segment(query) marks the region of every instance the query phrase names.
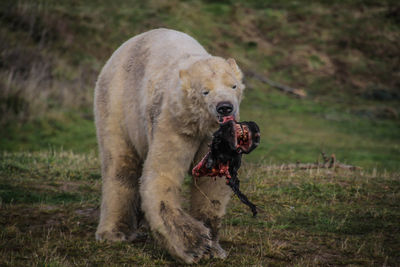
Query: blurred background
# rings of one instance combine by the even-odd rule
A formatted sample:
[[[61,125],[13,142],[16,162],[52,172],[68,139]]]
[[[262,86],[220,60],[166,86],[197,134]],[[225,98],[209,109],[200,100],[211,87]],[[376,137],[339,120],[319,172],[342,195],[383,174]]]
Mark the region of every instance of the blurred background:
[[[194,37],[214,56],[234,57],[245,74],[246,93],[241,108],[241,119],[255,121],[261,126],[261,145],[248,156],[240,170],[241,189],[257,206],[260,212],[255,219],[238,198],[233,197],[222,223],[221,242],[230,255],[225,261],[215,259],[199,263],[204,266],[378,266],[399,266],[400,236],[400,0],[312,0],[294,1],[259,0],[183,1],[151,0],[147,1],[97,0],[0,0],[0,266],[175,266],[176,262],[150,237],[130,243],[99,243],[94,237],[98,221],[101,192],[101,178],[93,114],[93,92],[97,76],[110,55],[125,41],[135,35],[154,28],[164,27],[182,31]],[[362,170],[352,171],[340,169],[281,170],[281,164],[322,162],[321,152],[335,155],[338,162],[359,166]],[[191,178],[187,176],[182,187],[183,193],[190,193]]]
[[[315,162],[321,152],[334,153],[339,161],[371,169],[398,171],[400,167],[400,7],[398,0],[288,1],[271,1],[267,0],[177,1],[153,0],[149,1],[95,0],[81,1],[1,0],[0,9],[0,151],[18,151],[71,150],[77,153],[90,153],[97,150],[92,108],[95,81],[102,67],[115,49],[132,36],[154,28],[163,27],[183,31],[196,39],[213,55],[235,58],[246,76],[246,91],[241,113],[241,120],[254,120],[261,126],[263,144],[248,157],[250,161],[271,164],[295,162]],[[288,94],[265,82],[266,78],[297,90],[301,95]]]

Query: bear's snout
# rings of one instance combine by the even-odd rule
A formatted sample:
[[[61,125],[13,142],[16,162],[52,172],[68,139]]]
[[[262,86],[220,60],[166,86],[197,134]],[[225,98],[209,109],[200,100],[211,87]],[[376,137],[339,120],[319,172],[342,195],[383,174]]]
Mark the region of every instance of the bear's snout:
[[[233,106],[230,102],[226,101],[222,101],[224,102],[219,102],[216,107],[216,109],[217,113],[223,116],[226,116],[231,115],[231,114],[233,110]]]

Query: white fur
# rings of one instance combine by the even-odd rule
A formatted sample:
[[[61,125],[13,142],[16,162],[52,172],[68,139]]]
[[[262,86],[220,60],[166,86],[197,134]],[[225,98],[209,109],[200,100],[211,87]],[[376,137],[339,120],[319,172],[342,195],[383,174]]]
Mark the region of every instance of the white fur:
[[[233,58],[227,60],[209,55],[198,42],[184,33],[165,29],[156,29],[131,38],[115,51],[102,70],[97,81],[95,93],[95,117],[102,162],[103,192],[100,222],[96,234],[98,240],[129,240],[135,237],[140,219],[140,210],[143,211],[153,233],[172,255],[187,263],[192,263],[209,253],[223,258],[226,254],[219,245],[217,235],[220,219],[223,215],[231,193],[222,179],[216,182],[205,176],[198,180],[202,193],[195,186],[192,191],[192,216],[182,210],[180,198],[180,188],[184,177],[194,160],[197,161],[205,154],[211,133],[217,128],[216,105],[222,101],[232,102],[237,117],[244,87],[242,83],[242,75]],[[206,89],[209,95],[202,94]]]

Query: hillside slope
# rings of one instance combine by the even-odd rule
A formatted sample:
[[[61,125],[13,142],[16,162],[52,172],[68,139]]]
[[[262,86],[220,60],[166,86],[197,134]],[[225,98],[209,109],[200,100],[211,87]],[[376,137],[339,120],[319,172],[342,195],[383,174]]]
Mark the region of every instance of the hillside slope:
[[[400,56],[399,5],[396,1],[342,1],[338,2],[314,1],[286,1],[278,3],[274,1],[111,1],[24,1],[2,1],[0,11],[0,88],[1,137],[0,150],[35,150],[50,147],[87,151],[96,149],[92,119],[92,101],[95,79],[105,61],[120,44],[132,36],[155,27],[166,27],[184,31],[199,40],[212,54],[236,58],[245,73],[256,73],[292,87],[302,89],[308,94],[306,99],[294,99],[247,75],[247,97],[242,106],[242,118],[258,121],[264,137],[261,148],[251,157],[252,161],[261,158],[277,163],[291,161],[314,161],[320,152],[336,153],[339,159],[369,168],[398,169],[399,151]]]
[[[245,158],[240,172],[241,190],[259,207],[258,217],[253,218],[247,208],[234,197],[222,223],[221,244],[230,254],[226,260],[201,261],[199,266],[336,266],[341,265],[364,266],[397,266],[400,261],[398,250],[400,246],[400,118],[400,5],[397,0],[287,1],[257,0],[150,1],[96,0],[79,1],[33,0],[2,0],[0,4],[0,266],[87,266],[176,265],[175,261],[148,236],[131,243],[100,243],[95,241],[94,234],[98,220],[101,191],[101,179],[92,109],[93,90],[97,75],[114,50],[130,37],[150,29],[164,27],[183,31],[193,36],[212,54],[236,59],[246,75],[246,92],[241,108],[241,120],[255,120],[260,126],[262,135],[260,146]],[[348,171],[338,169],[280,170],[281,164],[321,161],[320,152],[333,153],[340,162],[361,166],[362,170]],[[284,93],[254,78],[254,74],[306,92],[307,96],[301,99]],[[186,198],[192,180],[188,177],[184,180],[183,193]]]

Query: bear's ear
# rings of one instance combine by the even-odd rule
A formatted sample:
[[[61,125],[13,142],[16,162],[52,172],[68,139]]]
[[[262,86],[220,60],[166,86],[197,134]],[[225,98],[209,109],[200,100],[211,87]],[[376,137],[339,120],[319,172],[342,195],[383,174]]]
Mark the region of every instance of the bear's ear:
[[[179,76],[181,81],[182,89],[186,89],[190,88],[190,80],[189,75],[187,70],[180,70],[179,72]]]
[[[227,58],[227,61],[233,70],[236,77],[239,81],[242,81],[243,77],[243,74],[236,63],[236,62],[233,58],[229,58],[228,60]]]

